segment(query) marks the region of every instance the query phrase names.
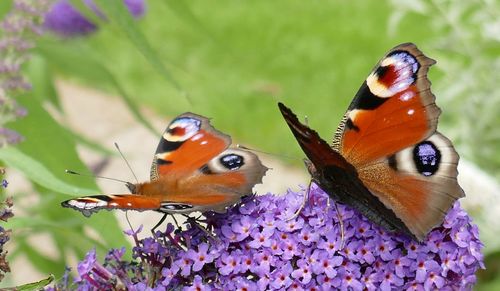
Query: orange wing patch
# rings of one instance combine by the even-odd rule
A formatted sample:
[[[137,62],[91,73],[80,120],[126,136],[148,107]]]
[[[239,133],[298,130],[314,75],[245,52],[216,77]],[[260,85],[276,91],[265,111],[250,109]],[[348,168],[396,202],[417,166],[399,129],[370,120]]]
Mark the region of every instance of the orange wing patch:
[[[418,93],[416,87],[412,86],[409,90],[392,97],[375,110],[363,110],[353,109],[348,115],[355,128],[346,130],[342,139],[341,154],[354,165],[358,167],[377,159],[389,155],[420,141],[424,139],[432,133],[435,129],[435,120],[429,120],[430,116],[437,119],[439,115],[440,111],[434,103],[428,104],[424,104]]]
[[[156,155],[158,166],[158,172],[160,176],[173,175],[177,176],[190,174],[194,172],[210,161],[214,157],[226,149],[228,146],[227,140],[213,135],[205,130],[201,130],[190,139],[183,142],[175,151],[160,153]]]

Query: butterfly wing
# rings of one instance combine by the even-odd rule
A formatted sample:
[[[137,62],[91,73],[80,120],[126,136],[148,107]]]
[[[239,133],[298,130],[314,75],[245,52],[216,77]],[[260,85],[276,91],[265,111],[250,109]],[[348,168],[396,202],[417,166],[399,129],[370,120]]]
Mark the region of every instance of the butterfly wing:
[[[203,166],[209,161],[231,145],[231,138],[227,135],[217,130],[211,126],[208,118],[188,112],[180,115],[169,124],[163,134],[156,150],[151,168],[151,180],[156,180],[162,176],[184,176],[189,175]]]
[[[306,164],[313,180],[336,201],[352,206],[368,218],[378,224],[390,231],[401,231],[413,237],[413,235],[406,226],[395,214],[392,210],[388,208],[375,196],[367,189],[359,178],[356,169],[348,162],[336,151],[329,146],[327,142],[320,138],[317,132],[302,124],[291,110],[281,103],[278,103],[280,110],[284,118],[301,147],[309,160]]]
[[[427,57],[413,44],[402,44],[391,50],[377,65],[361,87],[348,109],[334,138],[333,147],[340,152],[343,157],[357,169],[359,177],[366,187],[400,218],[417,238],[422,239],[432,228],[441,223],[444,216],[455,200],[465,195],[456,181],[458,156],[450,141],[436,131],[440,110],[434,102],[435,98],[430,89],[430,82],[427,77],[428,68],[436,62]]]
[[[168,213],[183,213],[195,211],[207,211],[211,210],[219,212],[225,211],[225,207],[236,203],[244,196],[252,194],[252,189],[255,184],[261,183],[263,176],[267,169],[260,161],[256,155],[248,151],[240,149],[229,148],[216,156],[189,175],[184,177],[178,177],[176,181],[172,180],[167,176],[161,176],[156,180],[143,186],[139,191],[145,195],[162,196],[162,206],[160,211]],[[179,209],[170,206],[179,204],[191,206],[189,208]]]
[[[435,97],[430,90],[430,82],[427,78],[428,69],[435,61],[427,57],[412,44],[402,44],[392,49],[376,66],[358,91],[348,109],[336,133],[333,144],[336,149],[351,163],[357,167],[361,166],[420,142],[435,132],[440,111],[434,102]]]
[[[250,194],[254,185],[260,183],[267,169],[260,161],[256,155],[248,151],[240,149],[228,148],[231,143],[231,138],[211,126],[207,118],[191,113],[184,113],[169,124],[162,137],[156,151],[151,170],[152,183],[142,190],[143,195],[163,196],[162,211],[175,212],[203,211],[210,210],[222,211],[227,206],[238,202],[242,196]],[[185,205],[191,205],[191,208],[179,209],[169,209],[171,205],[180,204]]]
[[[161,200],[149,197],[131,194],[125,194],[121,195],[98,195],[88,196],[66,200],[60,204],[64,207],[72,208],[81,212],[84,216],[88,217],[92,214],[100,210],[105,209],[110,210],[114,209],[131,210],[136,210],[140,211],[147,210],[158,210],[161,206]]]
[[[250,194],[254,185],[260,183],[266,170],[256,155],[248,151],[228,148],[231,143],[231,138],[211,126],[208,119],[202,116],[191,113],[185,113],[175,118],[167,127],[157,148],[151,169],[151,182],[136,184],[127,184],[132,193],[128,195],[97,195],[71,199],[62,203],[63,207],[70,207],[80,211],[87,216],[101,209],[144,210],[155,210],[167,213],[186,213],[194,211],[205,211],[210,210],[223,211],[225,207],[239,201],[242,196]]]

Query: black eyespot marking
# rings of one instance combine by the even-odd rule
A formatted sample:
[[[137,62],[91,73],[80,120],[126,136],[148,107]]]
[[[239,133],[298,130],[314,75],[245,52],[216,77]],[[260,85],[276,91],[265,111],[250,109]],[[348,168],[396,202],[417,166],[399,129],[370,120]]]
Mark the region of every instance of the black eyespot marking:
[[[388,159],[388,161],[389,167],[396,171],[398,170],[398,167],[396,157],[395,155],[391,155]]]
[[[157,165],[165,165],[172,164],[173,162],[168,160],[160,159],[159,158],[157,159],[156,160]]]
[[[176,142],[172,141],[169,141],[165,139],[162,139],[158,146],[156,150],[156,153],[160,153],[171,152],[177,150],[183,143],[183,141]]]
[[[165,202],[161,204],[160,212],[161,211],[177,211],[181,210],[190,209],[194,207],[192,205],[176,203],[172,202],[171,203],[167,202]]]
[[[202,173],[208,175],[213,174],[213,172],[208,165],[205,165],[201,167],[200,170]]]
[[[413,158],[418,172],[425,176],[430,176],[434,174],[438,171],[441,159],[441,154],[437,147],[433,143],[429,141],[424,141],[415,146],[413,150]]]
[[[356,131],[357,132],[361,131],[360,130],[359,127],[354,124],[351,118],[348,118],[345,125],[346,129],[350,130],[351,129]]]
[[[236,170],[240,168],[240,167],[244,165],[244,159],[242,156],[234,154],[228,154],[223,156],[219,159],[221,164],[226,168],[230,170]]]
[[[102,201],[109,202],[113,199],[112,198],[106,195],[95,195],[91,197],[97,199],[98,199]]]
[[[378,67],[375,71],[376,76],[380,77],[385,75],[386,71],[387,72],[389,68],[388,66],[378,66]]]
[[[366,110],[372,110],[377,108],[383,104],[389,98],[382,98],[377,96],[373,93],[371,91],[367,84],[366,80],[358,91],[353,101],[349,107],[349,110],[355,109]]]

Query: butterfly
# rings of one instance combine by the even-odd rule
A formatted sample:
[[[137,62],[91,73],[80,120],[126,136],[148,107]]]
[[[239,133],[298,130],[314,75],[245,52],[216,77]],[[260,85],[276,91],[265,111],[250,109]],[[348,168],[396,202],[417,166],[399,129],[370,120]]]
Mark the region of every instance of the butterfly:
[[[195,211],[209,211],[224,212],[226,207],[234,204],[240,201],[241,197],[251,194],[254,185],[262,182],[263,177],[268,168],[264,166],[256,155],[249,151],[237,148],[230,148],[231,141],[230,137],[211,126],[208,118],[191,113],[184,113],[175,118],[167,127],[160,140],[153,159],[150,175],[150,181],[136,184],[130,183],[126,184],[132,194],[95,195],[71,199],[60,203],[64,207],[68,207],[79,211],[87,217],[102,209],[138,210],[136,211],[153,210],[167,214],[183,214]]]
[[[456,200],[465,196],[457,181],[457,166],[459,157],[450,140],[436,131],[440,110],[435,103],[435,97],[430,89],[431,84],[427,77],[429,67],[436,62],[427,57],[413,43],[405,43],[397,46],[388,52],[378,63],[358,91],[343,117],[330,145],[320,137],[316,131],[301,123],[293,112],[282,103],[278,104],[284,118],[300,146],[307,156],[306,165],[313,181],[338,202],[349,205],[357,210],[371,221],[380,225],[389,231],[403,233],[421,242],[433,228],[441,224],[446,213]]]

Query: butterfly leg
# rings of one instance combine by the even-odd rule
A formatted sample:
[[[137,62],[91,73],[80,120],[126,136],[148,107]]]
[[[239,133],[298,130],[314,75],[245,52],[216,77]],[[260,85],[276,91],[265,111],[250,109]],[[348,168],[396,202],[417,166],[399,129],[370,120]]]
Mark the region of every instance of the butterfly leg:
[[[190,216],[186,214],[182,214],[187,218],[187,220],[191,225],[196,227],[203,232],[209,237],[215,241],[218,242],[220,242],[221,241],[217,238],[204,227],[198,222],[198,220],[201,216],[197,218],[190,217]]]
[[[153,235],[154,236],[155,236],[155,232],[158,227],[164,222],[168,215],[169,214],[165,213],[160,220],[151,230],[151,231]]]
[[[304,193],[303,200],[300,206],[294,214],[290,217],[285,220],[288,221],[295,219],[300,213],[305,206],[309,197],[309,193],[311,188],[312,180],[312,178],[309,182],[306,192]]]
[[[341,215],[339,211],[338,205],[336,201],[334,201],[334,204],[337,215],[339,221],[341,238],[340,249],[341,251],[344,247],[345,241],[345,232],[343,220]],[[328,200],[330,200],[329,198]]]

